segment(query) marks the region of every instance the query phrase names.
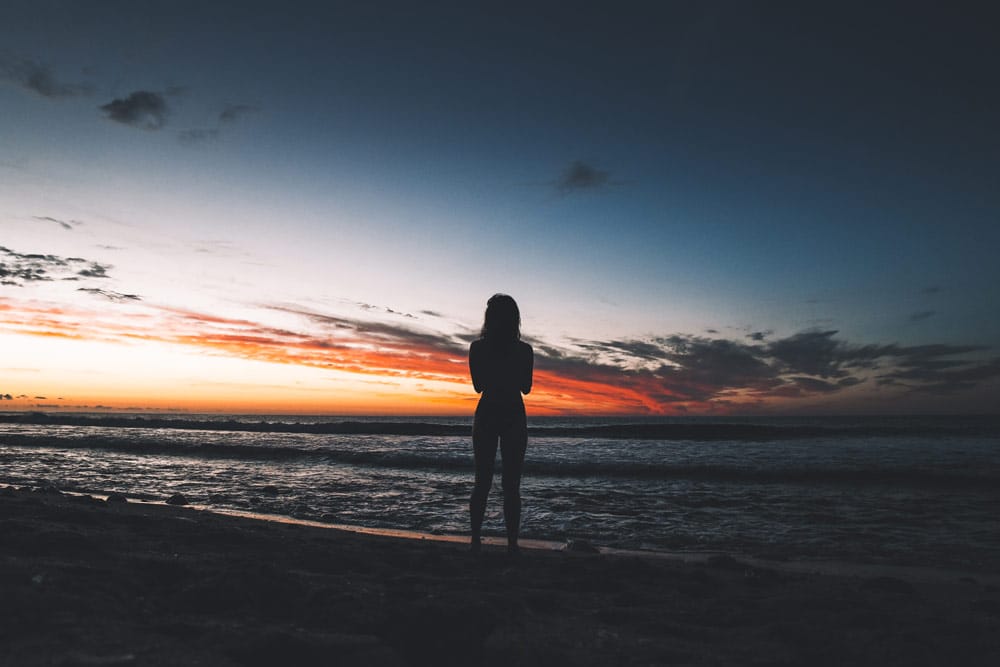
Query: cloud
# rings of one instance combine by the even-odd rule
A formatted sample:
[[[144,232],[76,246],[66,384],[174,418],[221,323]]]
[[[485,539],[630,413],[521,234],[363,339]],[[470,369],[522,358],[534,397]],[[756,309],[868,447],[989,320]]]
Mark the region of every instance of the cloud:
[[[806,377],[793,377],[789,379],[806,392],[830,393],[835,392],[843,386],[839,383],[832,383],[821,379]]]
[[[599,189],[605,187],[611,183],[608,172],[599,169],[585,162],[578,160],[570,164],[557,180],[553,182],[553,186],[560,195],[566,195],[581,191]]]
[[[94,295],[103,297],[111,301],[117,302],[126,301],[140,301],[141,297],[134,294],[127,294],[118,292],[111,290],[106,290],[98,288],[78,288],[77,291],[94,294]]]
[[[431,351],[465,355],[467,351],[466,343],[461,339],[443,336],[439,334],[417,331],[409,327],[391,323],[358,319],[321,313],[307,309],[291,306],[279,306],[271,305],[269,309],[303,317],[321,326],[342,336],[344,332],[353,332],[359,340],[378,345],[383,349],[410,349],[415,346],[427,352]],[[362,308],[383,310],[389,314],[407,315],[368,304],[359,304]]]
[[[64,229],[69,230],[73,230],[74,227],[83,224],[79,221],[75,220],[70,220],[68,221],[48,216],[32,216],[35,220],[54,223],[59,225]]]
[[[773,334],[773,331],[769,330],[764,331],[760,331],[748,333],[745,337],[759,342],[764,340],[769,335]]]
[[[775,399],[795,399],[817,394],[830,396],[874,379],[878,386],[892,386],[904,392],[951,393],[977,388],[981,383],[1000,378],[1000,359],[969,358],[988,349],[980,346],[871,344],[859,345],[838,339],[834,330],[800,332],[762,344],[754,339],[752,343],[679,334],[644,340],[574,341],[575,352],[565,350],[556,355],[546,350],[535,365],[563,378],[574,378],[621,389],[630,388],[656,411],[683,405],[691,410],[709,411],[715,406],[755,408]]]
[[[925,295],[933,295],[938,293],[942,289],[938,286],[928,286],[921,290],[921,293]]]
[[[925,320],[935,315],[935,311],[931,310],[922,310],[914,313],[910,315],[909,320],[912,322],[917,322]]]
[[[108,278],[107,270],[112,267],[94,262],[91,262],[90,266],[77,272],[78,276],[93,278]]]
[[[895,364],[877,375],[876,380],[881,385],[907,389],[914,392],[946,394],[973,388],[981,382],[1000,378],[1000,358],[977,362],[957,357],[989,349],[982,346],[960,346],[936,344],[894,348]]]
[[[159,93],[150,91],[136,91],[124,98],[117,98],[99,108],[104,112],[110,120],[127,125],[148,130],[158,130],[164,127],[170,114],[169,108],[163,95]]]
[[[9,394],[0,394],[0,400],[13,400],[13,399],[12,395],[8,393]]]
[[[833,337],[837,332],[831,330],[802,332],[770,343],[767,350],[770,356],[792,371],[825,378],[842,376],[846,373],[840,366],[838,343]]]
[[[92,94],[94,88],[90,85],[83,83],[70,83],[58,81],[51,69],[47,66],[31,59],[0,56],[0,81],[6,80],[43,97],[54,99],[82,96]]]
[[[29,283],[46,282],[57,280],[77,280],[81,277],[90,278],[109,278],[107,272],[111,266],[77,257],[65,257],[49,254],[18,253],[0,245],[0,285],[21,287]]]
[[[219,115],[218,120],[220,124],[231,124],[248,115],[255,113],[260,110],[256,107],[251,105],[241,104],[228,104]]]

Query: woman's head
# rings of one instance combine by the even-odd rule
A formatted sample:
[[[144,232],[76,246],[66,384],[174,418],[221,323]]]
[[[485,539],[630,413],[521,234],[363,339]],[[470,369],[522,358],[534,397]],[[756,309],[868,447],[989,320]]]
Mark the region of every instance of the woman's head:
[[[495,294],[488,300],[481,335],[483,339],[495,344],[512,343],[520,338],[520,316],[518,306],[513,298],[505,294]]]

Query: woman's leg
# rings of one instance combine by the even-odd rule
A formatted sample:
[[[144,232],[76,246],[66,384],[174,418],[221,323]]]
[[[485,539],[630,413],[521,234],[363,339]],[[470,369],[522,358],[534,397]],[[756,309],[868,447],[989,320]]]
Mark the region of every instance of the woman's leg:
[[[520,484],[527,443],[527,430],[526,421],[522,414],[500,435],[500,444],[502,460],[502,483],[504,502],[504,519],[508,542],[508,551],[515,554],[518,550],[518,539],[520,526],[521,508]]]
[[[481,528],[484,518],[489,492],[492,485],[498,439],[498,435],[494,429],[487,428],[477,413],[473,427],[473,441],[475,472],[475,484],[470,501],[471,547],[474,552],[479,552],[481,545]]]

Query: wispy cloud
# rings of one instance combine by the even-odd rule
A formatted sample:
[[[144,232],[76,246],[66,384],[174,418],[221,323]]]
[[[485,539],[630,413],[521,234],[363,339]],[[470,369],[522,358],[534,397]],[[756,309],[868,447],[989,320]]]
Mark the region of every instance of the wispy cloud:
[[[246,116],[252,114],[256,113],[260,110],[256,106],[244,104],[228,104],[220,113],[218,119],[219,123],[224,124],[229,124],[234,123]]]
[[[141,90],[133,92],[124,98],[117,98],[99,107],[110,120],[127,125],[147,130],[161,130],[166,124],[171,111],[163,94],[156,92]]]
[[[93,93],[93,86],[86,83],[71,83],[58,80],[49,66],[28,58],[0,55],[0,81],[6,81],[46,98],[55,99],[89,95]]]
[[[129,294],[97,288],[78,288],[76,291],[88,293],[105,298],[111,301],[117,302],[126,301],[140,301],[141,297],[134,294]]]
[[[935,311],[931,310],[923,310],[912,313],[908,319],[912,322],[919,322],[930,318],[935,315]]]
[[[75,227],[83,224],[82,222],[75,220],[64,220],[48,216],[31,216],[37,221],[54,223],[66,230],[73,230]]]
[[[245,117],[259,111],[258,107],[245,104],[227,104],[217,116],[214,127],[193,128],[180,131],[177,138],[184,145],[195,145],[207,143],[219,140],[222,136],[225,128],[238,122]]]
[[[609,173],[583,161],[578,160],[571,163],[552,184],[557,193],[561,195],[569,195],[577,192],[601,189],[611,184]]]

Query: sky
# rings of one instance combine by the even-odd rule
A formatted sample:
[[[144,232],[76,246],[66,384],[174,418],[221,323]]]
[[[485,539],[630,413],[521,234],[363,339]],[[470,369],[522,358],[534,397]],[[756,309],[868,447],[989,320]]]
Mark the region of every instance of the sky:
[[[0,410],[113,410],[406,415],[471,414],[476,402],[466,360],[490,294],[509,293],[521,305],[523,338],[535,349],[535,383],[528,414],[671,415],[1000,413],[1000,125],[1000,43],[977,5],[697,2],[545,3],[69,2],[9,0],[0,5]]]

